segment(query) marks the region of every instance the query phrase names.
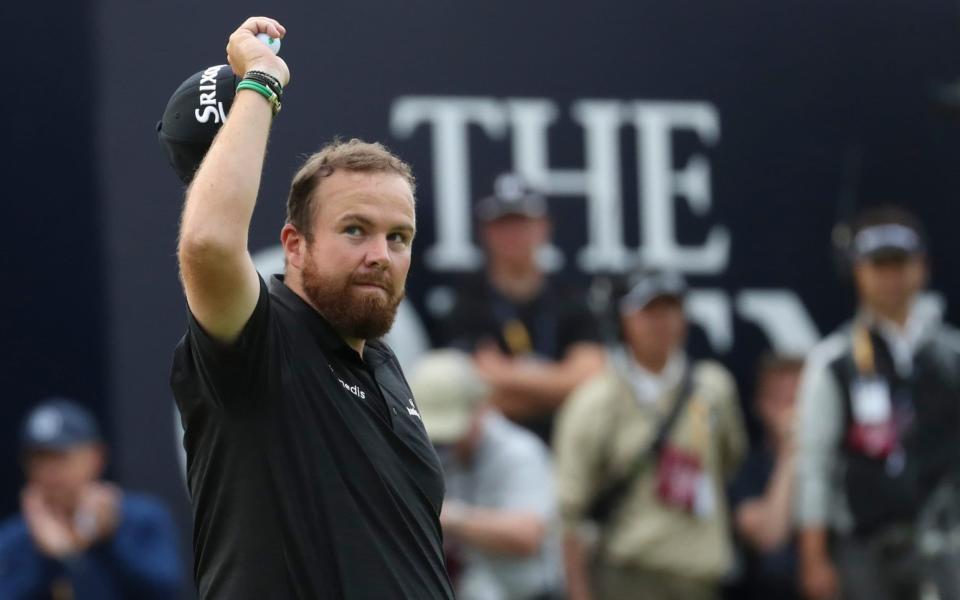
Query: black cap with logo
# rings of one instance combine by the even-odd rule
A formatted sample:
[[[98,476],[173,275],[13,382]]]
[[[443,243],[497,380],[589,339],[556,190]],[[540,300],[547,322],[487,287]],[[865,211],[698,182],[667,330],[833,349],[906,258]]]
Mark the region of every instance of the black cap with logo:
[[[520,216],[530,218],[539,218],[547,216],[547,208],[546,201],[543,196],[531,190],[525,180],[517,174],[505,173],[497,177],[494,183],[494,193],[478,202],[476,206],[476,213],[479,220],[483,222],[490,222],[508,216]]]
[[[196,73],[183,82],[172,95],[161,119],[157,124],[157,131],[160,144],[164,150],[171,165],[184,184],[189,184],[225,119],[234,98],[237,79],[229,65],[216,65]]]
[[[688,286],[684,277],[680,273],[669,271],[645,270],[627,276],[623,279],[615,292],[618,310],[621,315],[644,309],[655,299],[667,297],[683,300],[687,294]]]
[[[82,444],[101,442],[102,438],[96,419],[90,411],[74,401],[63,398],[50,398],[43,401],[31,410],[22,424],[20,440],[21,451],[28,452],[43,450],[66,450]]]

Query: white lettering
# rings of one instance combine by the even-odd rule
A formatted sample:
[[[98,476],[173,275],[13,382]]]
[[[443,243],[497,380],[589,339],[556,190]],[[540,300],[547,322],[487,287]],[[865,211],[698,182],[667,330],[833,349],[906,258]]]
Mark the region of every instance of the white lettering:
[[[391,132],[401,138],[409,137],[423,123],[430,123],[433,154],[434,205],[437,227],[435,244],[427,249],[425,258],[427,265],[436,270],[458,270],[477,269],[482,263],[482,253],[472,242],[468,127],[472,124],[479,125],[488,136],[500,139],[506,132],[506,122],[502,105],[494,99],[485,98],[404,97],[397,100],[392,107]]]
[[[212,116],[215,123],[221,123],[219,119],[220,115],[216,107],[212,106],[204,106],[202,113],[199,108],[195,110],[195,117],[198,122],[203,123],[207,123]]]
[[[338,377],[338,380],[344,388],[352,394],[362,399],[365,399],[365,391],[357,385],[350,385],[343,380]]]
[[[720,226],[712,227],[705,245],[698,247],[681,246],[677,241],[673,198],[677,196],[685,197],[693,213],[699,216],[706,214],[711,204],[710,175],[709,164],[703,155],[693,155],[683,170],[674,171],[672,135],[674,131],[684,129],[693,130],[705,144],[715,145],[719,138],[719,120],[715,109],[711,104],[694,102],[633,102],[632,113],[637,135],[640,179],[641,219],[640,225],[643,235],[642,261],[644,265],[687,272],[712,274],[723,271],[728,264],[730,239],[728,231]]]

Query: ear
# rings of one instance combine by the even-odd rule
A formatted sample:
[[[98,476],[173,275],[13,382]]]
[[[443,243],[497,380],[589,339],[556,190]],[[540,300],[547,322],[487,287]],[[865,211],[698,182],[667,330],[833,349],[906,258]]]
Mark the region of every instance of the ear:
[[[109,460],[109,453],[106,445],[101,443],[96,446],[97,460],[96,473],[97,471],[97,478],[102,477],[106,470]]]
[[[293,224],[286,223],[280,233],[281,242],[284,252],[286,265],[291,265],[298,269],[302,269],[304,255],[306,251],[306,240],[299,232]]]
[[[538,240],[541,245],[548,243],[551,239],[553,230],[552,223],[547,217],[542,217],[538,219],[537,234]]]

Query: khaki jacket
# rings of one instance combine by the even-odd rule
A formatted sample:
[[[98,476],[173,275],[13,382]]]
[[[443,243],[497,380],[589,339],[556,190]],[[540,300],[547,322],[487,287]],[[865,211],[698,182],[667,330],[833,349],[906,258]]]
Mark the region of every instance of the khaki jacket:
[[[717,580],[732,568],[733,552],[725,488],[744,456],[747,444],[735,384],[729,372],[716,362],[705,361],[692,364],[693,392],[683,412],[674,423],[668,443],[699,458],[702,468],[706,509],[693,513],[664,504],[655,494],[657,469],[650,464],[634,482],[632,488],[601,533],[602,560],[609,565],[644,568],[698,579]],[[679,384],[664,392],[659,400],[640,405],[625,377],[613,367],[575,390],[560,412],[554,439],[556,458],[556,481],[561,517],[566,527],[575,529],[584,522],[590,502],[603,485],[625,472],[643,449],[648,447],[678,393]]]

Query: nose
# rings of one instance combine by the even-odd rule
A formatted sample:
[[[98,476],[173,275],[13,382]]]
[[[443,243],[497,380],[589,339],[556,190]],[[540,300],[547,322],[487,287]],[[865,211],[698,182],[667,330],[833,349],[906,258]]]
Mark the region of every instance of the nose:
[[[367,266],[376,268],[385,269],[389,266],[391,261],[388,241],[385,235],[378,235],[371,238],[368,244],[366,253],[365,262]]]

